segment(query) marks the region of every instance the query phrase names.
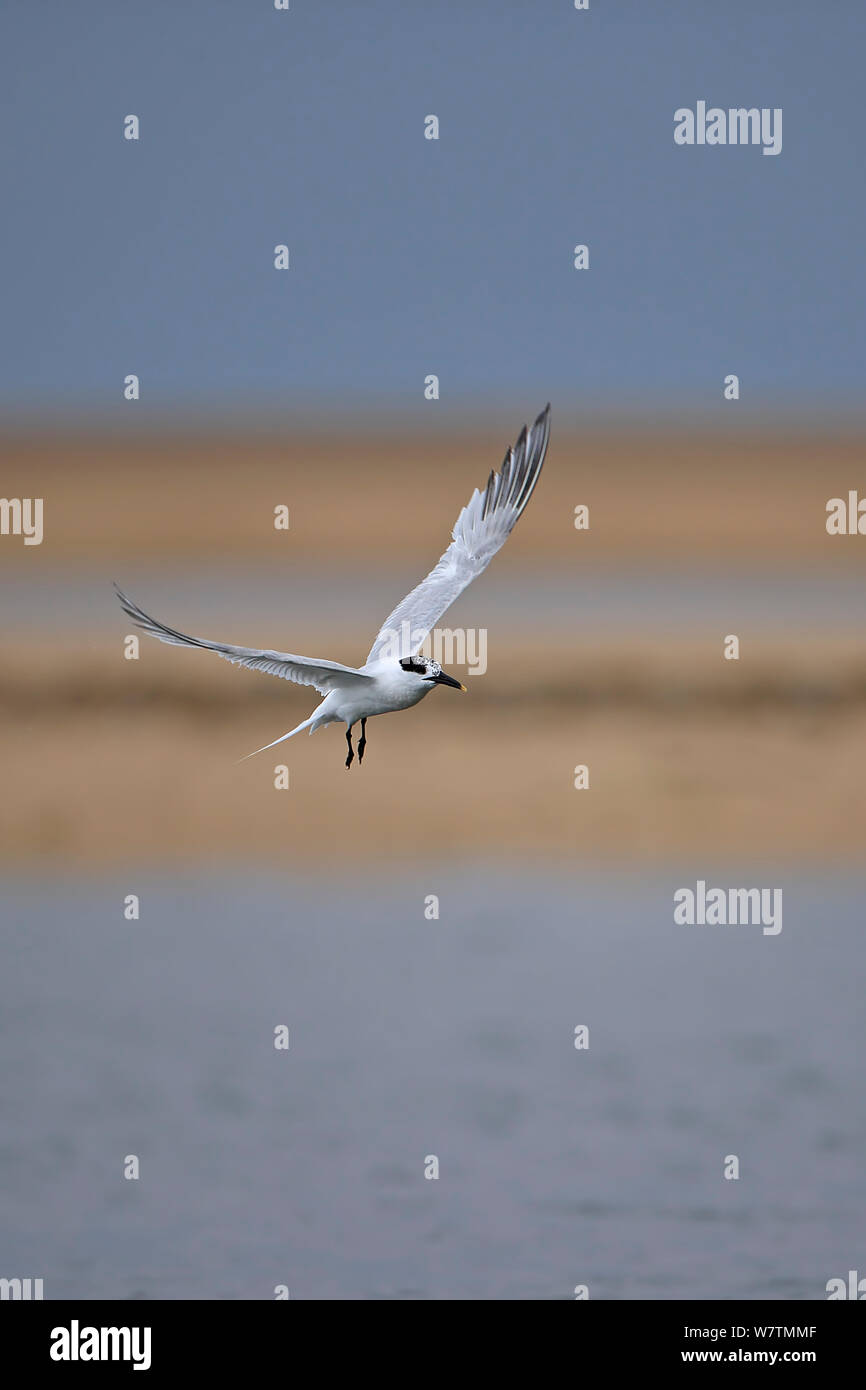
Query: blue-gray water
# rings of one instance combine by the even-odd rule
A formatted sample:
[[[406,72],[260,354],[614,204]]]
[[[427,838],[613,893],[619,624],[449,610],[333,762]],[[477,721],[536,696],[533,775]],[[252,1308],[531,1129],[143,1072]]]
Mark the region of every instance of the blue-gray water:
[[[686,583],[680,571],[628,570],[579,573],[534,565],[531,573],[497,570],[485,575],[483,586],[461,595],[448,618],[449,625],[505,622],[537,632],[540,624],[574,633],[633,634],[705,633],[707,626],[736,622],[740,630],[771,630],[775,637],[801,634],[807,624],[829,635],[848,634],[866,618],[866,599],[861,575],[721,570],[690,574]],[[199,566],[195,573],[161,567],[123,566],[123,586],[153,612],[192,630],[204,624],[223,640],[252,641],[251,633],[289,635],[298,614],[330,631],[357,623],[361,653],[390,606],[417,580],[419,565],[410,561],[392,573],[314,565],[304,557],[275,568],[222,562],[219,568]],[[115,638],[122,627],[109,577],[105,572],[76,574],[51,569],[7,574],[3,582],[3,614],[6,627],[38,633],[86,621],[92,633]]]
[[[826,1280],[866,1263],[866,1105],[862,1081],[866,963],[862,942],[862,884],[764,874],[763,885],[784,888],[784,926],[775,938],[754,927],[681,927],[672,921],[672,892],[702,873],[505,875],[496,867],[457,877],[433,866],[350,883],[243,873],[173,882],[134,875],[96,889],[66,884],[7,887],[2,974],[1,1276],[44,1278],[46,1297],[267,1299],[284,1283],[294,1298],[569,1298],[580,1283],[596,1298],[823,1298]],[[125,922],[121,903],[127,891],[141,894],[141,919]],[[121,1175],[127,1154],[141,1158],[138,1182]],[[274,1050],[273,1029],[290,1027],[290,1051]],[[425,897],[439,894],[440,919],[425,920]],[[723,1162],[738,1155],[740,1180],[724,1181]],[[590,1027],[588,1051],[573,1047],[578,1024]],[[423,1177],[428,1154],[440,1160],[439,1180]],[[731,872],[710,881],[741,886]]]

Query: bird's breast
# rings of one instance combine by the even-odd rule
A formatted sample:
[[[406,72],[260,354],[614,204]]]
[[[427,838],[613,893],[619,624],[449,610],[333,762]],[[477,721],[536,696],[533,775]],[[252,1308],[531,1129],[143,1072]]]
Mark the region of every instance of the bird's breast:
[[[432,687],[427,683],[418,682],[411,684],[387,680],[375,682],[375,689],[370,691],[369,698],[375,702],[379,708],[379,712],[393,712],[409,708],[420,702]]]

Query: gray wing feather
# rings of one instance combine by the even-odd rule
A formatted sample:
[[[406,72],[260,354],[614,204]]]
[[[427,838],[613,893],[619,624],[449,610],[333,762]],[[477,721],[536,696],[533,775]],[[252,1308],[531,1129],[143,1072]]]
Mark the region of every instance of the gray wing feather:
[[[201,648],[212,651],[229,661],[252,670],[262,671],[299,684],[312,686],[324,695],[336,685],[346,687],[362,685],[371,678],[354,668],[330,661],[263,649],[253,649],[191,637],[165,625],[147,614],[115,585],[120,604],[124,611],[142,631],[168,644]]]
[[[436,622],[466,587],[485,569],[496,552],[501,548],[529,501],[541,471],[549,439],[550,409],[549,403],[528,432],[524,427],[515,445],[508,450],[499,475],[492,471],[483,493],[476,489],[459,516],[452,532],[452,542],[428,576],[400,602],[382,625],[367,659],[368,663],[383,655],[406,656],[417,652]]]

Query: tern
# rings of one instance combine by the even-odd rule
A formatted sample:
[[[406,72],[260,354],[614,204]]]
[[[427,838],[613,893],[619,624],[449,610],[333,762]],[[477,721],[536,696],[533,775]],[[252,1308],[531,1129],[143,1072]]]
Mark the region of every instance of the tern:
[[[394,609],[380,629],[363,667],[356,668],[333,661],[264,649],[247,648],[188,636],[151,617],[114,585],[122,608],[140,629],[167,644],[207,649],[236,664],[314,688],[324,697],[311,716],[284,735],[246,757],[253,757],[307,729],[311,733],[333,722],[345,722],[348,751],[344,766],[350,769],[355,755],[352,740],[353,727],[360,721],[361,733],[357,751],[360,766],[366,749],[366,722],[373,716],[407,709],[419,703],[437,685],[465,691],[463,684],[443,671],[439,663],[420,654],[420,649],[435,624],[467,586],[485,570],[493,556],[500,550],[528,503],[540,475],[548,444],[550,411],[549,403],[529,430],[524,427],[515,445],[508,450],[499,474],[491,471],[485,490],[476,489],[458,517],[449,546],[429,574]]]

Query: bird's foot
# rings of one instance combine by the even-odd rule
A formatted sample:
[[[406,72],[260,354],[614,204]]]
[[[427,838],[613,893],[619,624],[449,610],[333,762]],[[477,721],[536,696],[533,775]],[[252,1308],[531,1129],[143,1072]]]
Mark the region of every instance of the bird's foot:
[[[361,722],[362,733],[357,747],[359,765],[362,764],[367,741],[365,729],[366,723],[366,717]]]
[[[345,764],[347,771],[350,767],[354,759],[354,751],[351,738],[351,727],[348,727],[346,735],[346,739],[348,747],[348,752]]]

